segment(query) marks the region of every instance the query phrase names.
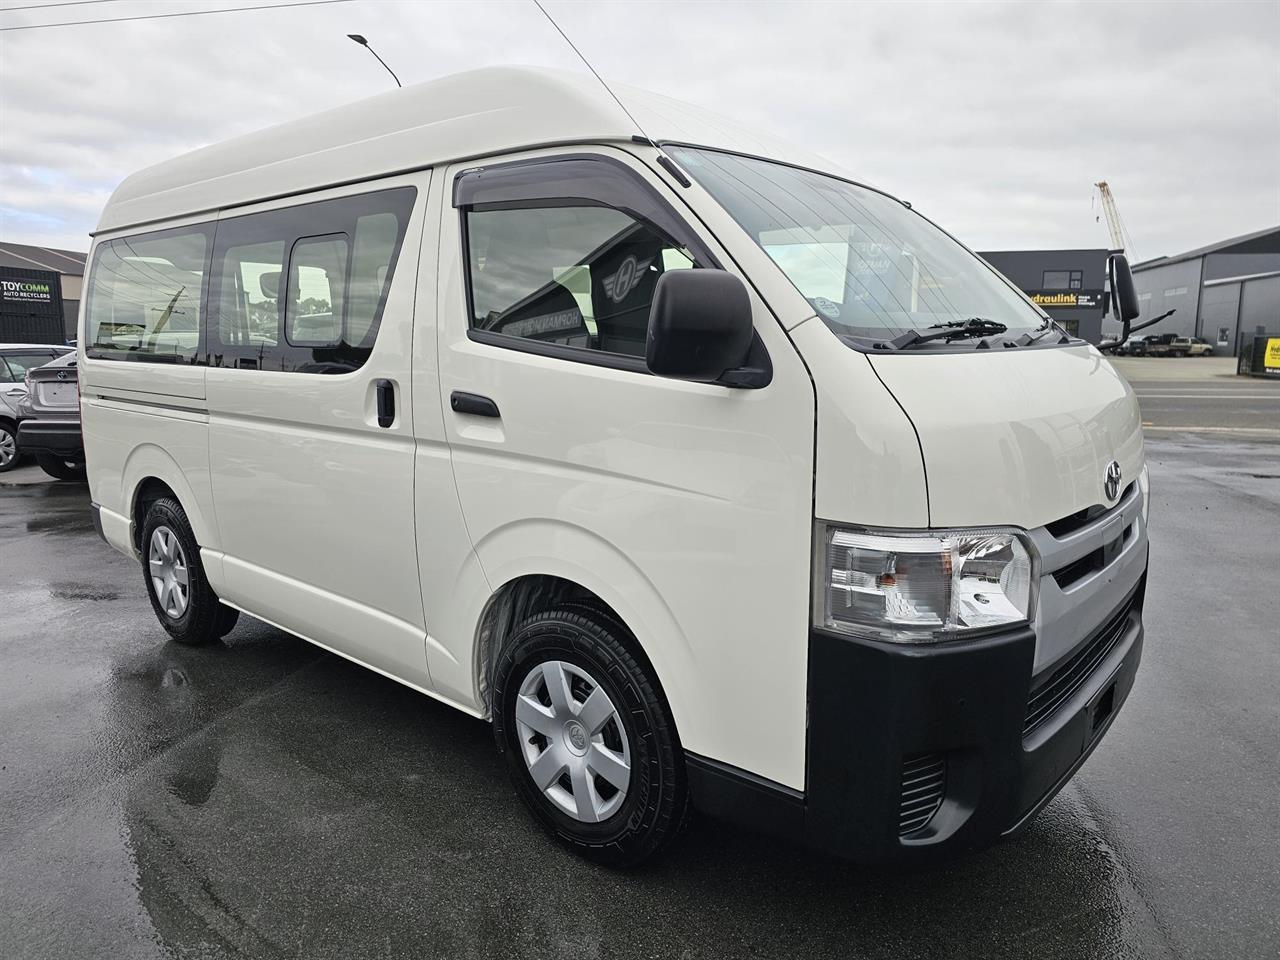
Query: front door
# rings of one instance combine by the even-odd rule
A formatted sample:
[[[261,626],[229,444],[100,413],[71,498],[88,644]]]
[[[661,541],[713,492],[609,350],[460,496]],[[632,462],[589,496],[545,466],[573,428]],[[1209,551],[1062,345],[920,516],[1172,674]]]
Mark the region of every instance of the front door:
[[[757,335],[773,366],[772,383],[755,390],[658,378],[643,362],[650,302],[658,279],[666,270],[723,268],[729,261],[722,249],[690,228],[670,190],[629,153],[602,151],[601,155],[553,154],[447,173],[440,233],[440,391],[459,498],[481,567],[494,590],[518,576],[549,573],[585,586],[609,603],[637,636],[666,690],[685,748],[795,786],[803,785],[814,403],[809,378],[774,318],[753,293]],[[471,664],[461,649],[451,659]]]

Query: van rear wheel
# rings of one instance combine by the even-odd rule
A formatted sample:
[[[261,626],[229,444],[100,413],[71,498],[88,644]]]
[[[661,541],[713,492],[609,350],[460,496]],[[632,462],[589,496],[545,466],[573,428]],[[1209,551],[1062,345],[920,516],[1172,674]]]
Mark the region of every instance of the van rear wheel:
[[[587,606],[569,604],[523,621],[499,657],[493,692],[495,738],[519,794],[542,824],[559,842],[591,860],[615,866],[634,866],[658,853],[685,828],[689,815],[689,797],[681,749],[668,706],[652,673],[632,652],[622,626],[611,617],[598,616]]]
[[[142,563],[147,590],[153,608],[161,624],[174,640],[190,645],[207,643],[225,636],[238,620],[238,611],[221,603],[205,577],[198,546],[184,510],[174,498],[164,497],[151,503],[145,517],[141,541]]]

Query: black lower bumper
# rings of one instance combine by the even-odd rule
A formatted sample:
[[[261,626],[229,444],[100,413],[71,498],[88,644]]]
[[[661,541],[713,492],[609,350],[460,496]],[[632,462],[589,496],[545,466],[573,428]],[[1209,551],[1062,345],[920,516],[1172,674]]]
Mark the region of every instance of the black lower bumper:
[[[807,785],[801,794],[701,758],[690,757],[688,769],[696,804],[711,814],[799,840],[816,849],[860,862],[912,864],[979,849],[1022,828],[1063,786],[1099,742],[1130,691],[1141,656],[1144,577],[1118,609],[1059,663],[1033,678],[1035,635],[1029,628],[973,641],[925,646],[897,645],[814,631],[810,639]]]
[[[79,420],[67,421],[28,419],[20,421],[18,428],[18,447],[25,453],[45,453],[57,456],[69,461],[84,462],[83,439]]]

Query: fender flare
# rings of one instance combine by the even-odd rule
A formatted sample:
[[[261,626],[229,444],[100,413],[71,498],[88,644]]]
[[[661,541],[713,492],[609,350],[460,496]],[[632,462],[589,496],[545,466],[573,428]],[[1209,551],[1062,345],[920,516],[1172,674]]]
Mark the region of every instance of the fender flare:
[[[203,511],[199,500],[181,468],[171,455],[158,445],[151,443],[143,443],[134,448],[129,454],[121,470],[121,504],[127,505],[129,521],[133,522],[137,504],[137,496],[142,485],[147,479],[154,478],[166,484],[178,499],[187,516],[198,544],[203,548],[220,549],[215,523]]]
[[[474,549],[489,583],[498,585],[479,610],[473,611],[472,620],[478,632],[491,599],[512,582],[524,576],[548,575],[567,580],[589,590],[608,604],[630,630],[655,671],[683,742],[696,741],[696,690],[688,681],[697,676],[695,651],[669,606],[643,570],[616,546],[586,528],[547,518],[521,519],[492,530],[475,543]],[[477,677],[483,665],[476,663]]]

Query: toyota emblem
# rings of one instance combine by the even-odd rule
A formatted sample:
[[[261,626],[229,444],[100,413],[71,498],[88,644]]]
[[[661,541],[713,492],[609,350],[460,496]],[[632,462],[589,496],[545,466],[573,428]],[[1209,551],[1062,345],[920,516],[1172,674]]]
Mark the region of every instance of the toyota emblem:
[[[1104,491],[1108,500],[1115,500],[1119,495],[1122,476],[1121,468],[1118,462],[1113,460],[1108,465],[1106,469],[1104,483]]]

